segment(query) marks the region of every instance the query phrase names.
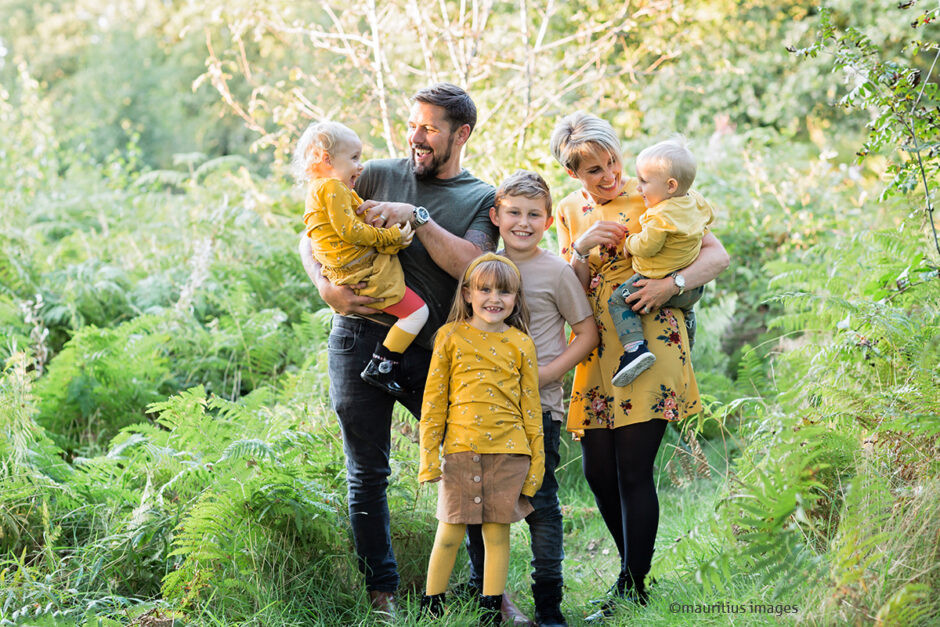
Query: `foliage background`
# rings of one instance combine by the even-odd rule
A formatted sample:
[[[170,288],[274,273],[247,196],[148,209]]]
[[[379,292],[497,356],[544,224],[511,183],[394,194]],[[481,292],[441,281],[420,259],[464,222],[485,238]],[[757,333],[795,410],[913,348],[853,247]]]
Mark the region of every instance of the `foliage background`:
[[[693,354],[708,410],[669,432],[657,463],[663,515],[653,573],[658,581],[649,609],[623,608],[619,620],[668,625],[689,620],[669,603],[769,605],[769,611],[695,616],[710,623],[931,624],[938,620],[938,387],[940,292],[932,216],[938,178],[937,6],[928,2],[891,4],[836,0],[820,7],[794,2],[706,0],[382,2],[345,3],[3,0],[0,33],[0,188],[5,227],[0,236],[0,425],[0,622],[7,624],[151,624],[167,615],[187,624],[372,624],[348,542],[342,445],[328,406],[324,346],[330,318],[295,258],[302,196],[285,171],[291,144],[311,118],[338,117],[361,133],[370,157],[402,155],[409,94],[433,80],[451,80],[469,88],[481,115],[464,161],[475,174],[494,182],[520,166],[543,172],[559,199],[575,187],[550,157],[546,140],[557,118],[578,108],[598,113],[623,133],[625,155],[677,130],[691,137],[701,165],[697,185],[720,209],[719,235],[734,260],[699,308],[703,331]],[[616,571],[616,557],[580,475],[578,445],[566,441],[561,483],[566,517],[566,613],[576,625]],[[432,494],[416,485],[415,421],[403,412],[395,420],[391,504],[404,593],[420,589],[434,526]],[[526,529],[516,526],[510,586],[528,608]],[[453,621],[473,622],[473,608],[456,606]]]

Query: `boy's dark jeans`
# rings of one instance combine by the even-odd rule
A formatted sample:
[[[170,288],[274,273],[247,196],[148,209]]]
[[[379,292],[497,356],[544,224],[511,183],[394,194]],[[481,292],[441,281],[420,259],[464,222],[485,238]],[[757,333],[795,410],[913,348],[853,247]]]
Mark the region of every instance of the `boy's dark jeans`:
[[[545,473],[541,487],[530,501],[535,510],[525,518],[530,528],[532,554],[533,582],[542,585],[562,585],[562,562],[564,558],[562,515],[558,498],[558,484],[554,473],[560,461],[559,451],[561,422],[552,421],[551,412],[545,411],[542,416],[543,422],[545,454]],[[467,548],[470,559],[470,585],[482,588],[484,554],[481,525],[467,525]]]
[[[347,474],[349,515],[360,569],[364,574],[368,590],[394,592],[399,584],[397,565],[391,544],[389,510],[386,492],[390,473],[390,430],[394,398],[362,380],[360,374],[372,355],[374,348],[387,335],[387,327],[368,320],[335,315],[328,342],[330,397],[342,431]],[[424,385],[432,352],[413,344],[404,354],[401,364],[401,384],[412,393],[401,403],[415,416],[419,417]]]

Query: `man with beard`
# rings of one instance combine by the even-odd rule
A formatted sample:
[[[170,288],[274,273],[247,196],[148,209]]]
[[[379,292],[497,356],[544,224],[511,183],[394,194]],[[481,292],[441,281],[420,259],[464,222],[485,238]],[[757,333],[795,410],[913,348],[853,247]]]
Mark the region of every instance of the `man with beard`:
[[[431,338],[446,319],[458,278],[472,259],[487,251],[495,250],[498,234],[487,213],[494,202],[494,188],[474,177],[461,167],[461,151],[476,123],[476,105],[462,88],[441,82],[419,91],[413,98],[407,131],[411,158],[369,160],[354,187],[365,201],[358,211],[368,223],[382,227],[411,222],[417,235],[411,245],[398,253],[408,285],[423,298],[430,311],[429,320],[399,364],[405,395],[397,399],[415,416],[419,416],[432,347]],[[347,473],[349,513],[360,569],[364,574],[372,605],[378,611],[394,614],[394,593],[400,580],[391,544],[387,490],[390,467],[390,429],[394,397],[359,378],[374,349],[396,319],[367,306],[376,299],[358,295],[348,286],[334,286],[323,276],[310,251],[309,239],[301,238],[300,252],[306,271],[317,286],[322,298],[335,311],[328,346],[331,403],[342,428]],[[505,598],[505,612],[518,612]]]

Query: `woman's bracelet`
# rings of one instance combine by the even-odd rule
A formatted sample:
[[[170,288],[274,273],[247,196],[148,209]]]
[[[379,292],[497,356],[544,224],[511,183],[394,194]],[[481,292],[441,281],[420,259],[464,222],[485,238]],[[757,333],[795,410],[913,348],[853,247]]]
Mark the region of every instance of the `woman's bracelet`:
[[[590,250],[587,254],[582,254],[577,248],[575,243],[572,243],[571,249],[573,257],[578,261],[587,262],[590,255]]]

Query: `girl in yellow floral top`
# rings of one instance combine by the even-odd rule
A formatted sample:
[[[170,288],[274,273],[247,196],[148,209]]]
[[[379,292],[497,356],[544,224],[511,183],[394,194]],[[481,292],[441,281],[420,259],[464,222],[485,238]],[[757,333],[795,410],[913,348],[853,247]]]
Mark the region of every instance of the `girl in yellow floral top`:
[[[716,278],[728,265],[728,255],[712,233],[705,233],[697,258],[681,271],[683,282],[674,277],[637,280],[639,290],[625,299],[640,316],[644,336],[657,361],[627,386],[612,386],[611,374],[619,362],[622,347],[607,305],[614,289],[633,274],[632,260],[624,249],[625,236],[641,232],[640,217],[646,210],[637,179],[623,174],[620,140],[609,123],[593,115],[578,111],[560,120],[552,134],[551,147],[554,158],[582,185],[558,204],[558,237],[562,256],[567,258],[587,291],[601,338],[597,349],[576,367],[568,419],[568,430],[581,434],[583,472],[620,555],[620,573],[607,601],[587,622],[599,622],[613,613],[620,598],[646,604],[645,576],[649,573],[658,525],[659,506],[652,466],[668,422],[680,420],[702,410],[690,356],[682,309],[662,306],[682,289],[696,288]]]
[[[439,524],[428,567],[427,588],[421,606],[434,617],[441,614],[444,595],[467,524],[482,524],[485,553],[483,591],[480,602],[488,617],[498,617],[508,572],[510,523],[521,520],[533,510],[528,500],[540,487],[544,470],[544,451],[536,349],[527,332],[528,313],[521,291],[521,276],[517,267],[507,258],[489,252],[472,261],[460,283],[447,324],[438,331],[425,388],[420,424],[420,482],[440,482],[437,513]]]
[[[377,228],[366,223],[355,211],[363,201],[352,189],[363,168],[361,162],[362,142],[352,130],[339,122],[325,121],[309,125],[299,141],[294,156],[294,168],[300,179],[309,183],[304,219],[314,258],[322,265],[322,274],[335,285],[364,285],[357,294],[382,299],[372,306],[399,318],[382,342],[377,344],[371,360],[361,374],[363,380],[399,398],[408,395],[398,380],[399,363],[402,354],[422,329],[428,318],[429,310],[422,298],[405,285],[402,268],[395,253],[412,243],[413,231],[410,225]]]

